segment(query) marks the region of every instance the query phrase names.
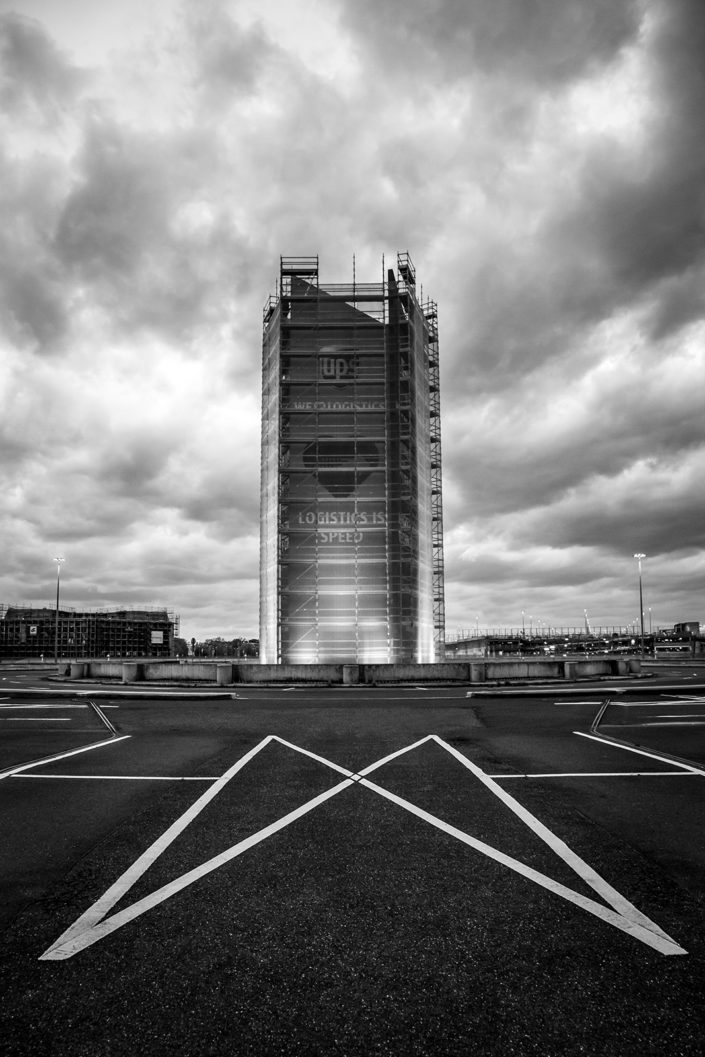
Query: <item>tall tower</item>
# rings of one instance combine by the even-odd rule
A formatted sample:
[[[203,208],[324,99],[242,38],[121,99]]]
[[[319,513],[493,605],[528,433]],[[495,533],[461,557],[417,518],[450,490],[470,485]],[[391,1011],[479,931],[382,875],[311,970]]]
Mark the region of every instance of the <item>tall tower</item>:
[[[279,289],[265,304],[263,334],[263,391],[261,464],[260,655],[263,663],[430,662],[443,658],[444,630],[443,545],[437,315],[435,302],[418,303],[414,267],[404,252],[380,283],[320,284],[318,258],[281,257]]]

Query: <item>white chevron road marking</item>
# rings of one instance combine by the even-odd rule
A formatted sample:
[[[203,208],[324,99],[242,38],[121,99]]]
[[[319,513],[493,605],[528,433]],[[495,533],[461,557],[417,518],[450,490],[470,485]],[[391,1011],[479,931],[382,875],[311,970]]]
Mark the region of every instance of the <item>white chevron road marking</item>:
[[[382,758],[356,773],[274,735],[270,734],[231,767],[124,872],[121,877],[42,954],[40,960],[63,960],[73,956],[257,845],[353,785],[361,785],[470,847],[665,955],[681,955],[687,952],[578,856],[560,839],[491,778],[453,747],[436,735],[429,735]],[[114,906],[232,778],[272,741],[319,762],[346,777],[342,781],[260,830],[120,911],[110,914]],[[575,891],[451,825],[371,781],[366,777],[391,761],[430,741],[434,742],[458,761],[561,858],[604,902],[598,902]]]

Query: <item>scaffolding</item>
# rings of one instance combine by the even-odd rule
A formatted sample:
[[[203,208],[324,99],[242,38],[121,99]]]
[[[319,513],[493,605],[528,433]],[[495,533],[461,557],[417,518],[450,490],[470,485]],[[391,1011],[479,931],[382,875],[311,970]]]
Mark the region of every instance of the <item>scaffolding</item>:
[[[380,283],[358,283],[354,263],[352,284],[321,284],[318,257],[281,257],[277,292],[266,300],[263,312],[263,342],[260,603],[261,657],[266,661],[362,660],[382,662],[441,659],[444,639],[443,540],[438,351],[435,302],[421,307],[416,296],[416,274],[408,253],[399,253],[396,274],[390,268]]]
[[[434,628],[438,659],[443,659],[445,648],[445,612],[442,477],[440,395],[439,359],[438,338],[438,315],[436,301],[430,300],[423,305],[424,317],[428,327],[428,359],[430,402],[431,452],[431,483],[433,531],[433,582]]]
[[[170,610],[160,607],[81,609],[29,603],[0,604],[0,656],[27,657],[52,656],[56,650],[61,657],[101,657],[171,656],[174,650],[174,639],[179,633],[179,616]]]

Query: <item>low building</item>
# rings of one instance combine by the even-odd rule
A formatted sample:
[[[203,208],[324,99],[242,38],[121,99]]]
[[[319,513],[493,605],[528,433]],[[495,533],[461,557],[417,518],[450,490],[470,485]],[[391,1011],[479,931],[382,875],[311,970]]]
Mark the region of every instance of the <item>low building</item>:
[[[174,639],[179,630],[179,616],[164,608],[78,610],[64,607],[58,609],[48,606],[0,604],[0,658],[52,658],[56,650],[59,657],[168,657],[174,654]]]
[[[673,624],[675,625],[673,629],[674,635],[687,636],[685,637],[698,636],[700,633],[700,622],[696,620]]]
[[[639,634],[624,634],[612,633],[607,635],[578,633],[558,634],[526,634],[507,632],[509,633],[464,635],[445,643],[445,660],[478,657],[506,657],[557,656],[570,657],[597,654],[640,654],[642,646]],[[654,651],[654,635],[644,635],[643,648],[645,654],[651,655]]]

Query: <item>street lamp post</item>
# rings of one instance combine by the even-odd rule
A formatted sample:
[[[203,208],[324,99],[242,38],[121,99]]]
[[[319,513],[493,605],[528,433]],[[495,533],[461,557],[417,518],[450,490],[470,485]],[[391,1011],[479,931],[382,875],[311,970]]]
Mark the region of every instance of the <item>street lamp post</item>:
[[[58,666],[58,644],[59,622],[59,610],[60,588],[60,572],[61,566],[65,561],[65,557],[55,557],[54,560],[57,564],[56,604],[55,621],[55,638],[54,661]]]
[[[635,553],[634,556],[638,563],[639,590],[640,604],[640,621],[641,643],[641,656],[644,657],[644,619],[643,598],[642,575],[642,560],[647,556],[643,553]]]

